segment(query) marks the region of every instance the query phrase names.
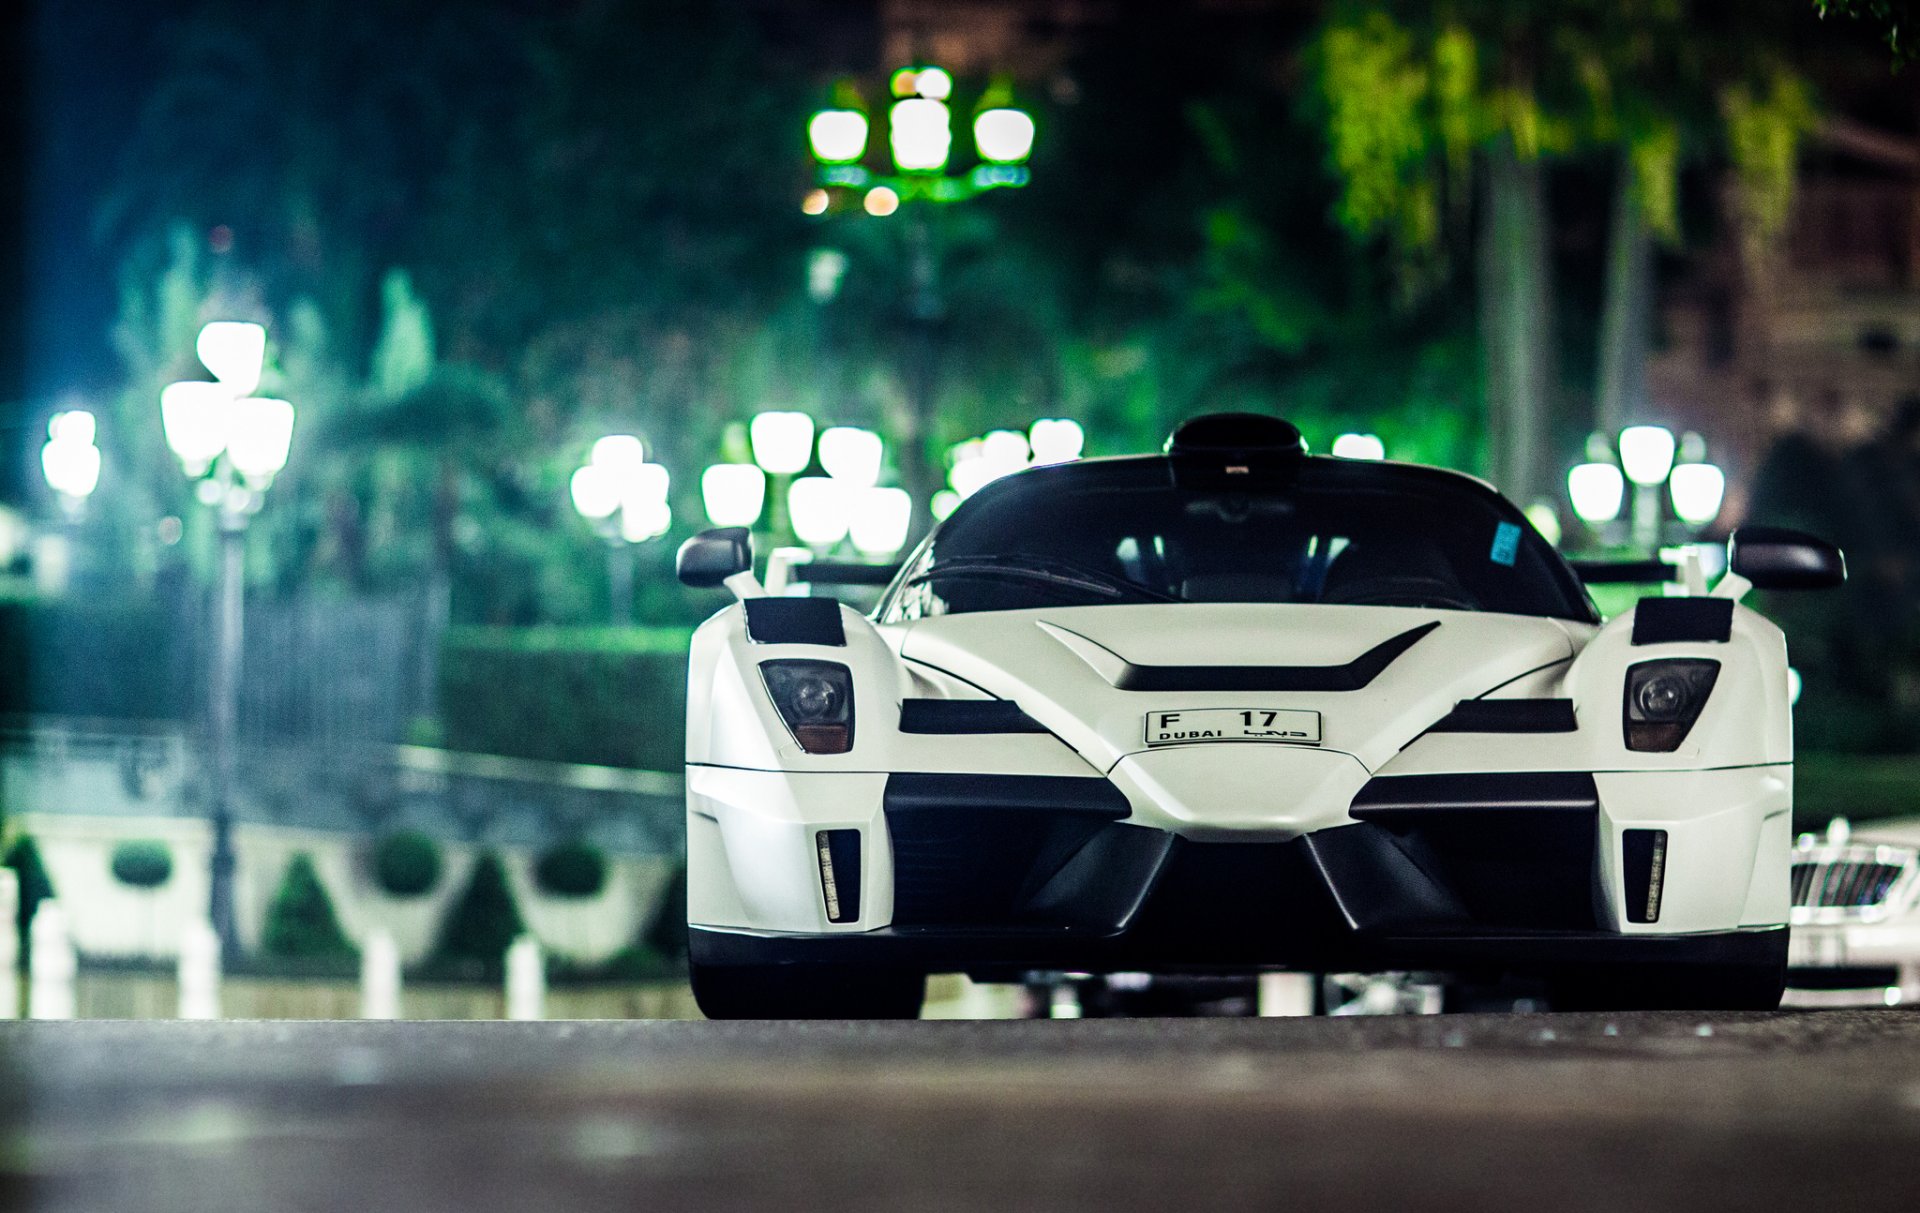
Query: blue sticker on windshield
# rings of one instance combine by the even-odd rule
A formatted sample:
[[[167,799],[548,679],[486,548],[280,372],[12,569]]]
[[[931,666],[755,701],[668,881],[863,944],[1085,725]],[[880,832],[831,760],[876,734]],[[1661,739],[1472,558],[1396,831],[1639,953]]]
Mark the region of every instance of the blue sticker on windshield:
[[[1516,560],[1522,531],[1519,525],[1508,522],[1498,523],[1489,556],[1492,561],[1507,566],[1513,566]]]

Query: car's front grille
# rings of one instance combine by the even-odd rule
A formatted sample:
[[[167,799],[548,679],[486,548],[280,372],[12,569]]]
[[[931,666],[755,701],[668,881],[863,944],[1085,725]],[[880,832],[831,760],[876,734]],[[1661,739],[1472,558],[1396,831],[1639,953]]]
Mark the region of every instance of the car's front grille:
[[[1917,855],[1910,849],[1886,846],[1804,844],[1796,849],[1790,873],[1794,923],[1828,922],[1882,917],[1914,880]]]

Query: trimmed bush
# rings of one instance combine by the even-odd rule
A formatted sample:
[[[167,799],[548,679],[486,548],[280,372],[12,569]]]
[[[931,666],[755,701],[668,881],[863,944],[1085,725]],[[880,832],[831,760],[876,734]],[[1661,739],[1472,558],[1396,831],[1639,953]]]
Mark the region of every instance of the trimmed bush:
[[[118,843],[111,854],[110,869],[116,880],[131,887],[143,889],[155,889],[167,883],[172,875],[172,863],[169,849],[165,843],[155,840],[129,840]]]
[[[678,771],[684,763],[685,686],[690,632],[684,629],[528,628],[453,628],[442,645],[439,667],[439,704],[446,748],[461,751],[659,771]]]
[[[505,949],[526,929],[498,855],[486,850],[477,857],[468,884],[450,908],[442,927],[435,958],[455,974],[492,979],[503,973]]]
[[[352,959],[357,953],[343,932],[334,909],[309,855],[299,852],[293,856],[269,908],[263,935],[263,951],[272,956],[293,959]]]
[[[19,955],[23,966],[28,962],[30,947],[30,926],[33,916],[41,902],[55,896],[55,891],[38,853],[37,845],[30,836],[20,836],[8,850],[4,862],[16,875],[19,892],[16,927],[20,939]]]
[[[543,892],[559,897],[584,899],[598,896],[605,887],[607,872],[607,860],[603,850],[589,843],[577,841],[559,845],[544,852],[536,860],[534,871],[536,883]]]
[[[372,868],[375,881],[382,890],[395,897],[409,898],[427,895],[439,882],[444,868],[441,847],[434,839],[420,831],[405,830],[389,834],[379,840],[372,855]]]

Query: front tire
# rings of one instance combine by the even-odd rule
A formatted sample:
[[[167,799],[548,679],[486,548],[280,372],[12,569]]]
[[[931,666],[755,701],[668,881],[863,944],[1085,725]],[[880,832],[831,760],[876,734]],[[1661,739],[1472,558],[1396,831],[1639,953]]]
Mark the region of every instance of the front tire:
[[[690,977],[696,1002],[707,1019],[918,1019],[924,1001],[925,975],[914,971],[838,965],[714,965],[691,962]]]
[[[1770,1011],[1778,1008],[1786,986],[1784,955],[1780,964],[1738,965],[1633,965],[1599,966],[1558,975],[1549,984],[1549,1002],[1554,1011],[1619,1011],[1644,1010],[1701,1011]]]

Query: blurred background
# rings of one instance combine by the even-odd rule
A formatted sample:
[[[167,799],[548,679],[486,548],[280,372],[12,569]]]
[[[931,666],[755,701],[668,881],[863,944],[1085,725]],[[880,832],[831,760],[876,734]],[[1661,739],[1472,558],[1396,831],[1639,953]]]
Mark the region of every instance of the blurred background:
[[[1571,555],[1654,555],[1759,520],[1809,529],[1846,547],[1855,576],[1841,594],[1759,604],[1787,626],[1797,675],[1801,823],[1915,812],[1920,792],[1920,69],[1905,69],[1907,4],[1805,0],[1371,0],[403,0],[341,7],[279,0],[40,0],[7,8],[6,105],[0,344],[0,809],[23,955],[75,969],[78,1014],[681,1014],[681,742],[687,636],[721,602],[672,581],[673,547],[711,523],[748,524],[803,577],[809,557],[885,562],[980,484],[1031,463],[1155,449],[1182,417],[1231,408],[1287,415],[1320,451],[1442,464],[1489,477]]]

